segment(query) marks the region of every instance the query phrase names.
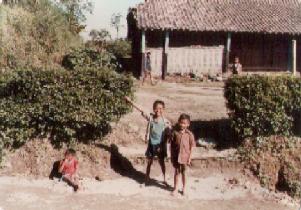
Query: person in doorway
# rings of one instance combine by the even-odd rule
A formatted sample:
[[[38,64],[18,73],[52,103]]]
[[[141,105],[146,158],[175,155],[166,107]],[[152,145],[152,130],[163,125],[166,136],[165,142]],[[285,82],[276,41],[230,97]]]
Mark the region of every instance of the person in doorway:
[[[158,100],[153,103],[153,113],[149,114],[144,111],[127,97],[125,97],[126,101],[139,111],[142,115],[148,122],[147,131],[145,137],[145,141],[147,142],[148,146],[145,154],[147,158],[147,165],[145,181],[145,185],[148,185],[150,180],[150,172],[153,161],[155,157],[158,157],[159,162],[163,175],[163,184],[167,185],[165,173],[166,171],[165,163],[165,159],[167,156],[167,140],[168,140],[171,127],[171,122],[164,117],[165,102]]]
[[[151,85],[154,85],[154,83],[152,75],[151,57],[151,52],[147,52],[145,63],[145,65],[143,73],[144,74],[143,77],[142,85],[144,85],[144,83],[148,76],[150,79]]]
[[[192,151],[195,146],[195,140],[194,136],[190,130],[188,129],[190,125],[190,116],[186,114],[182,114],[178,119],[178,123],[173,131],[170,137],[171,160],[172,163],[175,170],[174,175],[174,189],[171,195],[175,196],[178,192],[178,181],[180,174],[182,177],[182,181],[183,187],[181,193],[185,196],[186,183],[187,179],[186,170],[187,166],[191,166]]]
[[[234,60],[234,63],[232,69],[232,73],[233,75],[237,75],[241,74],[242,70],[242,63],[241,65],[239,57],[236,56]]]

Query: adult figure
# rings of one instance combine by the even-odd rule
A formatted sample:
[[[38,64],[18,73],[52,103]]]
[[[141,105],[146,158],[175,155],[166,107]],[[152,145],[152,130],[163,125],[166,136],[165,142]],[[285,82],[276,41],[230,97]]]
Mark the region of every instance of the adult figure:
[[[149,76],[150,80],[152,85],[154,85],[153,79],[152,76],[151,58],[151,53],[149,52],[147,52],[145,63],[145,67],[143,73],[144,73],[143,78],[142,85],[144,85],[144,83],[148,76]]]

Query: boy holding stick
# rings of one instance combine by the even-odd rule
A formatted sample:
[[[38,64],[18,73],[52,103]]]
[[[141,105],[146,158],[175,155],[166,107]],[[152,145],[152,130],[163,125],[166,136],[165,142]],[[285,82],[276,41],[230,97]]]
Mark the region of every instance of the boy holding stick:
[[[142,115],[148,122],[147,131],[145,137],[146,142],[148,142],[148,146],[145,154],[148,160],[147,163],[146,175],[145,180],[145,184],[147,185],[150,179],[150,172],[153,161],[156,156],[158,157],[160,166],[162,171],[164,180],[163,183],[167,185],[166,180],[165,172],[166,172],[165,162],[165,158],[167,157],[167,140],[169,132],[171,127],[171,123],[163,116],[165,107],[165,102],[158,100],[153,103],[153,113],[148,114],[145,112],[136,104],[129,98],[125,96],[125,100],[132,105],[135,109],[139,111]]]

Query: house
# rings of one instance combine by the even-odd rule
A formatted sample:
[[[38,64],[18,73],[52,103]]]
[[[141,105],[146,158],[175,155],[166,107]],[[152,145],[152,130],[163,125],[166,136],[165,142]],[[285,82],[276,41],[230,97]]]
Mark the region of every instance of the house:
[[[301,0],[146,0],[145,2],[130,10],[127,18],[128,22],[128,38],[132,40],[133,54],[136,76],[141,75],[145,60],[145,53],[149,50],[152,54],[152,66],[155,74],[164,78],[167,74],[178,73],[216,73],[229,71],[229,67],[235,56],[239,57],[243,66],[243,71],[290,71],[295,72],[301,70],[301,20]]]

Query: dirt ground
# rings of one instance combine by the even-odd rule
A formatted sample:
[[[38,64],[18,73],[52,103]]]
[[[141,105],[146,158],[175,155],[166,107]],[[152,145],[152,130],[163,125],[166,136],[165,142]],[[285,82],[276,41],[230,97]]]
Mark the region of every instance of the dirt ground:
[[[189,181],[186,196],[179,195],[173,198],[170,194],[173,170],[169,162],[167,162],[168,186],[164,186],[161,182],[160,170],[157,163],[154,164],[151,176],[154,180],[151,185],[146,188],[143,184],[145,165],[144,151],[146,146],[143,141],[146,123],[137,111],[133,112],[123,117],[119,123],[113,125],[113,132],[107,136],[104,142],[90,145],[77,145],[77,150],[80,163],[81,190],[75,193],[65,184],[56,179],[52,180],[48,179],[53,163],[62,157],[63,150],[57,150],[46,140],[34,140],[13,153],[7,152],[3,166],[0,170],[0,210],[33,210],[37,209],[52,210],[70,210],[83,209],[92,210],[96,209],[119,210],[125,209],[129,210],[176,209],[223,210],[290,210],[297,209],[297,202],[284,194],[271,192],[261,187],[256,179],[242,167],[237,158],[235,149],[216,150],[211,148],[196,148],[193,157],[193,166],[188,169]],[[223,95],[223,90],[220,86],[192,84],[160,83],[156,87],[148,86],[137,88],[136,101],[145,109],[151,111],[153,101],[157,99],[165,100],[166,106],[166,117],[175,122],[180,114],[185,112],[191,115],[193,123],[207,127],[211,121],[218,122],[227,118],[227,111]],[[205,136],[214,139],[215,135],[209,133]]]

